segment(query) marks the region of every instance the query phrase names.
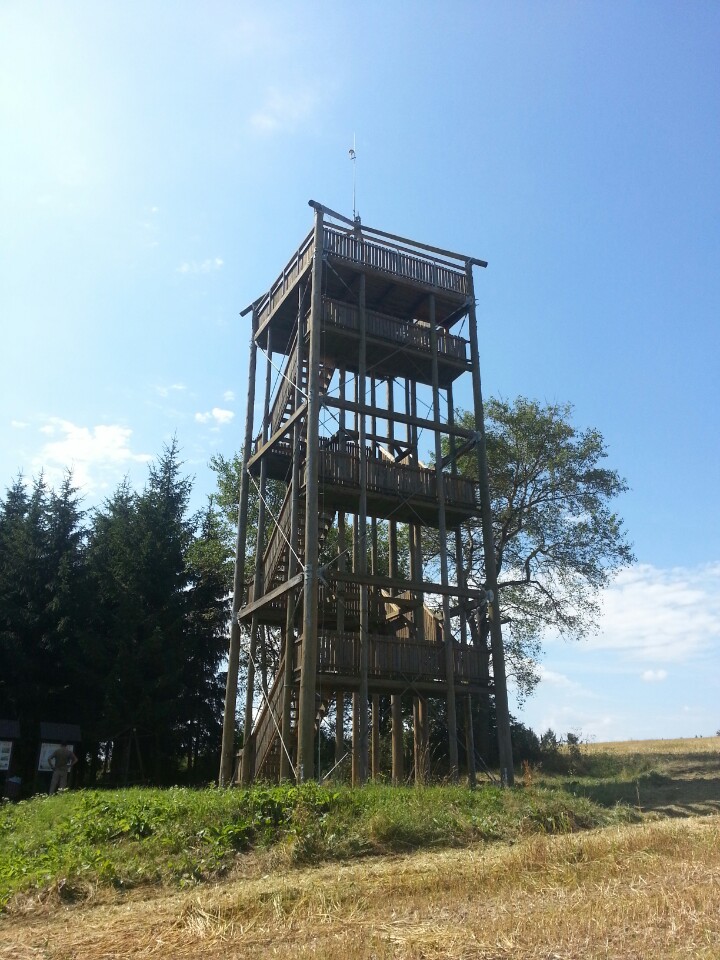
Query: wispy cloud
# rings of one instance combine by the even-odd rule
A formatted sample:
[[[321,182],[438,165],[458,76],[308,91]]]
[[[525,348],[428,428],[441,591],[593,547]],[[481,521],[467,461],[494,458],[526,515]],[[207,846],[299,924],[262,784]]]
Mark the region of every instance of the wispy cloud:
[[[10,426],[15,429],[23,429],[27,428],[29,424],[27,422],[14,419],[10,421]]]
[[[651,683],[662,682],[667,678],[668,674],[665,669],[648,669],[641,674],[641,678],[644,682]]]
[[[542,682],[549,685],[563,690],[568,693],[572,692],[586,696],[593,695],[583,687],[583,685],[571,679],[563,673],[549,669],[541,664],[538,669],[538,673]]]
[[[233,390],[227,390],[223,395],[224,402],[233,402],[235,399],[235,394]]]
[[[201,274],[206,274],[220,270],[224,266],[224,261],[218,256],[213,258],[208,258],[202,261],[186,261],[176,268],[176,272],[183,274],[188,274],[192,275]]]
[[[622,658],[653,663],[683,662],[694,659],[720,644],[720,562],[694,568],[659,569],[649,564],[639,564],[621,573],[605,593],[600,633],[589,641],[590,648],[616,651]]]
[[[187,389],[185,384],[181,383],[176,383],[168,386],[160,385],[155,385],[155,391],[159,396],[164,398],[169,396],[172,393],[183,392]]]
[[[42,447],[34,462],[34,467],[37,472],[44,470],[51,483],[55,483],[67,469],[73,470],[74,483],[89,492],[105,489],[119,480],[126,469],[133,464],[149,462],[152,458],[151,454],[133,452],[130,445],[133,432],[130,428],[118,425],[103,424],[90,427],[80,426],[59,418],[51,418],[40,428],[40,432],[49,439]]]
[[[274,87],[268,90],[262,105],[250,116],[250,125],[256,132],[266,134],[292,130],[308,120],[315,111],[319,102],[318,95],[309,88],[284,91]]]
[[[212,423],[219,426],[230,423],[233,419],[235,415],[233,411],[216,407],[207,412],[199,412],[195,414],[195,421],[199,423]]]

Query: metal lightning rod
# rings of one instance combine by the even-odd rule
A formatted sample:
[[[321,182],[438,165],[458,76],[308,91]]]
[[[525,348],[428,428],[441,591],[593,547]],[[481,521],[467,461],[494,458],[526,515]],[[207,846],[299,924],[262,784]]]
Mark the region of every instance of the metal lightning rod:
[[[357,220],[356,203],[356,166],[355,133],[353,136],[353,146],[349,151],[349,156],[352,162],[353,176],[353,220]]]

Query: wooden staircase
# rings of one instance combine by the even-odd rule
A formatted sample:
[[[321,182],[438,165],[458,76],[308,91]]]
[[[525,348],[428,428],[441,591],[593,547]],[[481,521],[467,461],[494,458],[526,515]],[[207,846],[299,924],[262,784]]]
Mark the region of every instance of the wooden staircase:
[[[281,742],[282,710],[285,669],[285,657],[280,662],[276,676],[256,720],[253,728],[254,768],[253,779],[261,779],[271,781],[278,781],[280,776],[280,766],[283,747]],[[297,715],[298,711],[297,692],[293,687],[291,694],[290,719],[290,737],[286,747],[292,759],[294,755],[297,738]],[[315,727],[316,731],[327,713],[328,703],[319,699]]]
[[[289,486],[263,556],[264,591],[267,592],[287,579],[288,574],[292,487]],[[334,523],[335,510],[322,509],[317,517],[319,545],[320,549]],[[299,497],[298,542],[294,545],[299,561],[303,562],[304,553],[305,507],[304,497]]]
[[[298,376],[297,332],[296,332],[283,370],[281,374],[282,380],[276,394],[270,410],[270,434],[271,438],[286,423],[296,408],[295,400],[296,386],[299,386],[302,397],[307,397],[308,385],[308,363],[307,350],[303,350],[303,358]],[[319,374],[319,385],[321,394],[326,393],[336,368],[331,361],[325,358],[321,362]]]

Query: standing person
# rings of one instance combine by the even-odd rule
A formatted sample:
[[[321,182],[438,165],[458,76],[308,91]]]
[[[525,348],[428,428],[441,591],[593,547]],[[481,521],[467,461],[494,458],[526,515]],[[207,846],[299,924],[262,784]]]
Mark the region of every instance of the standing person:
[[[48,758],[48,762],[53,771],[49,791],[50,796],[59,790],[67,788],[68,774],[70,770],[79,760],[67,743],[62,743],[59,747],[50,754]]]

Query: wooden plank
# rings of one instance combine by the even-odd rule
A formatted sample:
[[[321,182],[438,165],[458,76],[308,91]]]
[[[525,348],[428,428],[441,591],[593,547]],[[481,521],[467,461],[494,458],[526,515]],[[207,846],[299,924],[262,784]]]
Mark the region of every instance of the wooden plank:
[[[294,425],[296,421],[306,413],[308,405],[306,401],[296,410],[285,424],[270,438],[260,448],[249,460],[247,466],[248,470],[258,462],[279,440],[283,438]]]
[[[302,583],[304,577],[304,573],[300,572],[292,578],[240,610],[237,616],[239,620],[244,620],[251,616],[256,611],[260,609],[265,605],[282,596],[287,592]]]

